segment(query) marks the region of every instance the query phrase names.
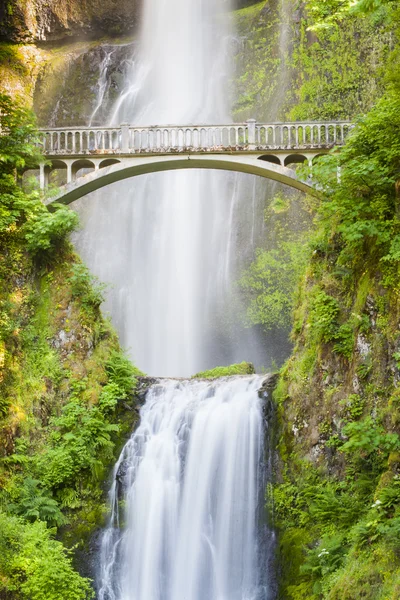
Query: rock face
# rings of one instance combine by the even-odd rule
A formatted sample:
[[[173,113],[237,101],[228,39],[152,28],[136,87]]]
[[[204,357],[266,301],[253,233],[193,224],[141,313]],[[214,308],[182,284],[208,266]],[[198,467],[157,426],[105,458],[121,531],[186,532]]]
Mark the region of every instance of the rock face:
[[[104,35],[123,35],[132,33],[135,29],[139,16],[139,11],[142,0],[131,0],[127,2],[119,0],[0,0],[0,40],[16,42],[59,41],[84,36],[94,38]],[[234,7],[241,8],[255,4],[260,0],[234,0]]]
[[[139,0],[124,2],[117,0],[3,0],[0,4],[0,39],[15,42],[54,41],[62,41],[70,38],[85,37],[97,37],[104,34],[119,35],[131,33],[135,29],[139,14]]]
[[[56,126],[60,127],[76,125],[102,125],[107,122],[111,108],[123,87],[125,79],[125,71],[129,66],[134,47],[134,43],[117,44],[110,40],[104,43],[96,42],[85,42],[73,44],[59,52],[50,52],[50,58],[43,66],[37,78],[33,100],[34,109],[40,126]]]

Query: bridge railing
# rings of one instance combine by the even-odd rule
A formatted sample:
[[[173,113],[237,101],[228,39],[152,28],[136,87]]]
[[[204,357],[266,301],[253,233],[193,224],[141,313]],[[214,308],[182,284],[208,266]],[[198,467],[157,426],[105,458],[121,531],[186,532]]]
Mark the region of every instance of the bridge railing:
[[[116,127],[104,127],[54,128],[41,130],[41,146],[44,153],[50,155],[124,154],[157,153],[172,153],[190,151],[196,152],[259,151],[327,148],[344,144],[346,138],[353,125],[348,122],[303,122],[258,124],[253,119],[245,123],[221,125],[137,127],[126,124]]]

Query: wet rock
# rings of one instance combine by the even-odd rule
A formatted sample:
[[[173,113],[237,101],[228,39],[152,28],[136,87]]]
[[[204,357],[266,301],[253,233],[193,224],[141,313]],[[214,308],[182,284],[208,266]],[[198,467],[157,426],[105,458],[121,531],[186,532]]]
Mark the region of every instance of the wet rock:
[[[129,469],[129,464],[127,460],[125,460],[121,462],[121,463],[116,474],[116,480],[123,485],[127,474]]]
[[[368,343],[366,339],[362,334],[358,334],[357,339],[357,349],[360,355],[364,358],[368,356],[370,354],[371,350],[371,344]]]
[[[264,380],[261,387],[259,391],[259,397],[264,398],[268,397],[275,388],[277,384],[279,378],[279,374],[277,373],[273,373],[275,374],[268,374]]]

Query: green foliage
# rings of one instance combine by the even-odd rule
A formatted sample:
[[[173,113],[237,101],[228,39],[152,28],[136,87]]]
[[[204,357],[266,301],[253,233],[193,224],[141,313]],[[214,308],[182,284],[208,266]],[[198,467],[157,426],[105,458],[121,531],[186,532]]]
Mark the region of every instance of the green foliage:
[[[224,377],[236,375],[247,375],[255,373],[254,367],[251,363],[245,362],[240,363],[229,366],[223,367],[217,367],[207,371],[197,373],[196,375],[192,376],[192,378],[215,379],[220,377]]]
[[[29,220],[25,225],[23,230],[27,244],[27,249],[34,255],[44,252],[59,244],[73,231],[77,228],[79,221],[78,215],[66,207],[60,204],[52,204],[52,212],[49,212],[44,206],[40,205],[41,211],[38,204],[35,213],[31,214]]]
[[[52,538],[52,533],[42,522],[26,523],[15,517],[7,517],[0,512],[0,593],[25,600],[81,600],[89,600],[94,597],[89,580],[83,578],[73,569],[71,558],[60,543]]]
[[[345,407],[346,409],[349,420],[357,420],[363,415],[365,407],[366,402],[365,398],[364,398],[357,394],[351,394],[344,400],[340,401],[340,405]]]
[[[48,258],[56,248],[60,247],[70,232],[74,230],[78,223],[77,215],[62,205],[54,205],[54,212],[50,212],[43,204],[37,192],[26,194],[17,186],[16,179],[18,169],[36,167],[43,159],[38,148],[34,117],[30,111],[4,94],[0,94],[0,129],[2,133],[0,137],[0,243],[9,243],[12,239],[23,241],[26,250],[34,256],[42,258]]]
[[[341,450],[346,453],[351,453],[358,452],[368,456],[374,453],[382,454],[387,458],[390,452],[396,451],[400,451],[400,438],[398,434],[393,432],[386,432],[383,426],[379,424],[371,417],[366,417],[363,421],[348,423],[343,429],[343,434],[349,438],[343,445]]]
[[[73,252],[65,237],[77,224],[76,214],[62,206],[55,206],[51,213],[42,203],[38,193],[24,193],[15,182],[18,169],[36,165],[39,157],[33,144],[35,127],[29,112],[0,96],[1,137],[0,143],[0,448],[0,596],[12,600],[89,600],[93,595],[90,583],[73,570],[71,557],[60,542],[53,539],[55,532],[70,548],[77,543],[83,547],[90,534],[102,521],[104,514],[103,481],[115,459],[116,450],[136,419],[129,406],[139,373],[119,350],[116,336],[109,324],[102,319],[99,309],[102,298],[102,290]],[[118,403],[121,399],[131,416],[120,428],[124,407]]]
[[[332,27],[338,24],[340,21],[345,20],[351,15],[371,15],[374,17],[383,18],[387,15],[385,9],[390,7],[392,0],[327,0],[325,3],[320,0],[307,0],[307,6],[314,21],[313,30],[318,31]]]
[[[295,120],[354,119],[358,114],[367,112],[380,96],[383,88],[381,71],[377,67],[381,61],[385,60],[390,46],[391,34],[382,23],[373,23],[366,19],[361,19],[353,15],[338,23],[333,27],[319,27],[317,35],[309,31],[322,22],[313,7],[317,5],[323,11],[329,10],[330,2],[322,2],[318,0],[308,0],[300,24],[300,34],[295,43],[292,59],[293,79],[290,118]]]
[[[23,103],[19,102],[5,94],[0,94],[0,131],[3,133],[0,136],[0,174],[12,174],[15,169],[26,167],[36,167],[40,158],[40,152],[34,143],[37,139],[35,119],[33,114]]]
[[[389,92],[368,115],[359,121],[357,128],[338,157],[334,155],[321,159],[315,166],[314,176],[322,185],[327,196],[320,209],[320,215],[322,220],[331,231],[333,227],[343,241],[342,250],[337,259],[338,264],[353,264],[368,249],[375,248],[380,260],[386,262],[397,262],[397,235],[399,235],[399,224],[396,211],[396,197],[395,184],[400,175],[400,97]],[[341,167],[341,181],[337,181],[337,170],[338,160]]]
[[[71,286],[72,294],[74,298],[79,298],[80,302],[87,308],[91,308],[98,309],[104,300],[104,292],[106,287],[104,284],[100,284],[97,278],[91,274],[88,268],[82,263],[74,263],[71,268],[72,273],[69,279]]]
[[[14,513],[23,517],[28,521],[33,522],[38,520],[46,522],[50,527],[55,526],[57,527],[66,523],[66,519],[60,510],[58,504],[42,487],[40,482],[29,477],[24,480],[22,487],[19,490],[19,496],[14,504],[9,504],[9,510]]]
[[[89,473],[91,478],[96,482],[103,474],[104,463],[110,462],[113,456],[113,447],[112,434],[119,431],[118,425],[110,423],[104,418],[101,408],[96,406],[89,408],[76,400],[72,400],[63,408],[61,416],[52,419],[51,424],[53,431],[51,438],[51,446],[42,456],[38,457],[37,467],[43,482],[49,489],[57,490],[61,487],[73,486],[78,484],[80,476]]]
[[[310,319],[310,323],[317,336],[324,342],[329,342],[334,339],[337,331],[337,321],[340,309],[337,300],[322,290],[316,290],[314,293],[311,306]]]
[[[123,353],[114,351],[111,354],[106,364],[106,371],[108,375],[110,383],[118,386],[122,398],[124,398],[134,390],[136,386],[136,377],[144,375],[138,370]]]
[[[267,330],[277,327],[289,328],[294,302],[295,290],[300,277],[304,270],[308,253],[308,249],[303,240],[297,241],[280,241],[276,248],[270,250],[256,249],[256,259],[243,274],[238,283],[247,300],[247,324],[252,325],[261,324]]]
[[[355,339],[354,332],[354,328],[351,323],[345,323],[339,327],[334,337],[335,337],[334,351],[337,353],[342,355],[348,359],[352,356],[354,348]]]

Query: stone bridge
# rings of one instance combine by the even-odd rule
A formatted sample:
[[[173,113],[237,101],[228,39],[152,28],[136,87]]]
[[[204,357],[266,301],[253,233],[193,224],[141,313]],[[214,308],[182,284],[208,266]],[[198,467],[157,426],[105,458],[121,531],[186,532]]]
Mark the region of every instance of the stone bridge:
[[[283,183],[307,193],[317,194],[310,181],[302,181],[296,176],[295,164],[306,162],[311,165],[316,158],[333,148],[342,145],[353,126],[350,122],[300,122],[259,124],[254,119],[241,124],[137,127],[126,124],[116,127],[78,127],[45,129],[40,131],[42,150],[48,162],[40,165],[40,187],[43,191],[48,185],[49,177],[54,170],[64,169],[66,183],[51,201],[68,204],[95,190],[117,181],[139,175],[168,170],[192,168],[220,169],[254,174]]]

